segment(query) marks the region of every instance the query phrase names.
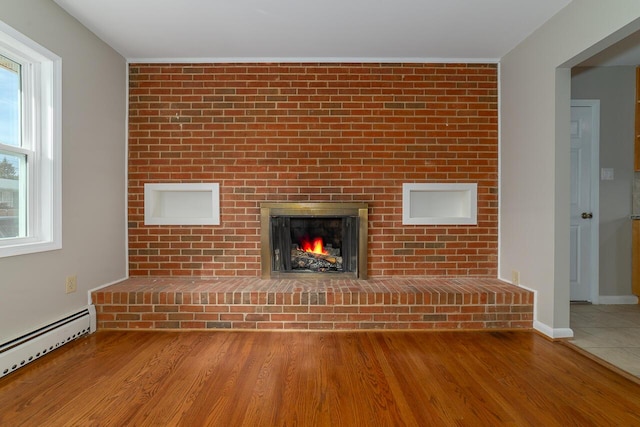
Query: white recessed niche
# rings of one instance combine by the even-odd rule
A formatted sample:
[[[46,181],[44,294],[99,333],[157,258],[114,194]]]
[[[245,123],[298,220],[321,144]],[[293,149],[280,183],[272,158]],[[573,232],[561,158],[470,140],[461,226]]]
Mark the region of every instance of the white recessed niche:
[[[144,184],[144,203],[145,225],[220,225],[219,190],[219,183],[160,183],[158,184]]]
[[[403,188],[403,224],[454,225],[477,225],[477,184],[421,183],[404,183]]]

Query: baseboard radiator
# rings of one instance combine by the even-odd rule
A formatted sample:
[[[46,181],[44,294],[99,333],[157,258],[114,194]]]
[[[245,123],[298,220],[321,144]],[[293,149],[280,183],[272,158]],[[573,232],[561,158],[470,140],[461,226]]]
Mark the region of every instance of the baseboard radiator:
[[[82,336],[95,332],[96,328],[95,306],[91,305],[83,310],[4,343],[0,344],[0,378],[18,369],[69,342]]]

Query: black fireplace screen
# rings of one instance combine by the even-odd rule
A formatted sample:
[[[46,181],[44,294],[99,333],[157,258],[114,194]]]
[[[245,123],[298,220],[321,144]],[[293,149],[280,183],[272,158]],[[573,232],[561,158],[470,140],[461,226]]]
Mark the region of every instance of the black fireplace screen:
[[[339,202],[286,202],[284,203],[262,203],[260,210],[260,239],[261,277],[266,279],[273,278],[310,278],[333,277],[367,279],[368,205],[365,203]]]
[[[342,273],[356,273],[358,266],[358,248],[359,216],[340,216],[320,217],[298,216],[272,216],[270,220],[270,228],[272,247],[272,271],[276,272],[317,273],[333,272]]]

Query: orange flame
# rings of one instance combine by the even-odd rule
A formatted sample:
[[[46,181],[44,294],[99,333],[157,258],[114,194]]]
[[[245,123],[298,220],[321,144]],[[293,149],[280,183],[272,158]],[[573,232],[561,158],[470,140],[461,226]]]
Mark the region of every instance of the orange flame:
[[[321,237],[317,237],[312,240],[306,237],[301,240],[301,247],[303,251],[312,253],[328,255],[328,252],[324,248],[323,244],[323,240]]]

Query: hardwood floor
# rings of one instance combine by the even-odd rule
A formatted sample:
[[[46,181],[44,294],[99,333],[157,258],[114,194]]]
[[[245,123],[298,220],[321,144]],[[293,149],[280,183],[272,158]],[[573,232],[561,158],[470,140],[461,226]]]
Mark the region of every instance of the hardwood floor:
[[[558,343],[553,343],[530,332],[165,332],[105,331],[77,340],[0,380],[0,426],[405,426],[574,426],[640,425],[640,386]]]

